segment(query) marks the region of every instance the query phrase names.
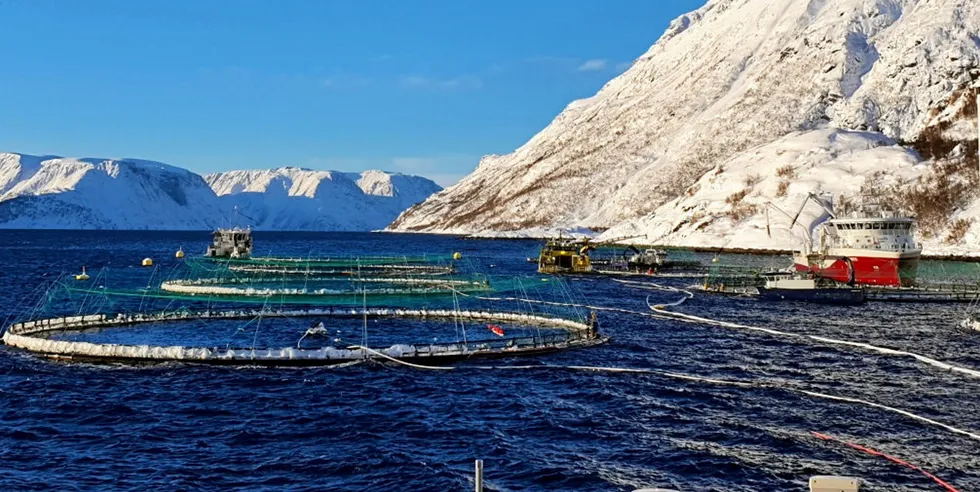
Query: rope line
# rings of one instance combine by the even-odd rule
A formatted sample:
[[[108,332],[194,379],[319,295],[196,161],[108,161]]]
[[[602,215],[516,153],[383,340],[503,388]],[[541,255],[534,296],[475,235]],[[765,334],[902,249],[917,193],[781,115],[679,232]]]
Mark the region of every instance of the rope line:
[[[955,372],[976,378],[980,378],[980,370],[953,365],[930,357],[908,351],[892,349],[878,346],[867,343],[842,340],[814,335],[800,334],[782,331],[774,329],[716,320],[688,314],[673,312],[666,309],[675,304],[650,305],[648,299],[648,306],[654,313],[684,321],[715,326],[763,332],[771,335],[801,339],[808,339],[827,344],[854,347],[889,355],[914,358],[919,361],[951,372]]]
[[[905,410],[869,401],[856,398],[838,396],[796,388],[783,384],[765,382],[724,380],[658,370],[654,369],[566,365],[483,366],[431,366],[412,363],[382,354],[369,348],[355,345],[349,348],[365,350],[395,363],[418,369],[448,371],[465,369],[482,370],[518,370],[537,369],[552,370],[561,369],[574,371],[619,373],[656,375],[674,379],[745,388],[779,389],[800,395],[867,406],[895,413],[932,426],[979,441],[980,434],[924,417]]]
[[[912,469],[919,472],[934,481],[942,487],[948,492],[960,492],[956,488],[933,474],[911,463],[896,457],[891,456],[868,447],[853,443],[851,443],[829,435],[811,431],[814,436],[820,439],[827,441],[836,442],[871,455],[881,457],[898,464]]]

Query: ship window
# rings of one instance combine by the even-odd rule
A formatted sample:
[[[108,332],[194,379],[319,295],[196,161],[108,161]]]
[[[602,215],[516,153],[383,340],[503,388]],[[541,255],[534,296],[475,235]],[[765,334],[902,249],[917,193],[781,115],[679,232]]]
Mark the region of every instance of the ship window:
[[[879,229],[880,229],[880,224],[876,223],[875,222],[872,226],[872,228],[876,230]]]

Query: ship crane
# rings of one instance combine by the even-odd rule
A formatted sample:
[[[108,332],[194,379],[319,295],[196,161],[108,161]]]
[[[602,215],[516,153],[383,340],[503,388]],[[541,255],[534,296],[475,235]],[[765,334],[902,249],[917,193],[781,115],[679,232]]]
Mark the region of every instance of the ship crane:
[[[836,218],[836,215],[832,209],[826,205],[826,203],[815,194],[811,192],[804,200],[796,214],[793,218],[791,226],[794,225],[810,200],[812,200],[824,209],[823,210],[828,213],[831,219]]]
[[[772,202],[766,202],[765,214],[767,235],[770,239],[772,237],[771,230],[770,209],[775,210],[791,220],[789,230],[792,232],[794,226],[799,226],[803,231],[804,241],[808,248],[812,250],[813,242],[811,231],[807,229],[800,223],[798,223],[798,219],[811,197],[819,204],[821,204],[827,212],[831,214],[831,217],[835,217],[832,212],[828,209],[816,195],[810,193],[798,210],[795,215],[791,215],[776,205]]]

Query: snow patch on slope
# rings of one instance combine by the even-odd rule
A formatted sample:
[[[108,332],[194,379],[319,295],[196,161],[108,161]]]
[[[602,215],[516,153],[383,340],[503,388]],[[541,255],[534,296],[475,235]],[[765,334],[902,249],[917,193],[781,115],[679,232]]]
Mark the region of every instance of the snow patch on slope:
[[[910,182],[929,169],[915,153],[876,133],[823,129],[790,134],[776,141],[747,151],[723,163],[696,182],[682,196],[663,205],[647,216],[622,223],[605,232],[600,239],[641,235],[633,242],[692,247],[798,250],[807,237],[809,226],[823,213],[819,207],[811,203],[800,216],[798,225],[791,227],[791,220],[787,215],[794,215],[810,192],[857,201],[867,176],[879,171],[882,185]],[[771,205],[779,208],[769,208],[770,234],[767,230],[766,208]]]

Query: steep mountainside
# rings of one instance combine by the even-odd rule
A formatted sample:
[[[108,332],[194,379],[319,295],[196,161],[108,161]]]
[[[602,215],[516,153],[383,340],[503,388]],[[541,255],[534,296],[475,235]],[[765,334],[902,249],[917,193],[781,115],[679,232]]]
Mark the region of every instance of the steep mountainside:
[[[206,230],[235,223],[267,230],[329,230],[362,231],[382,228],[402,211],[440,189],[436,184],[425,178],[375,171],[352,174],[291,168],[261,171],[238,171],[207,176],[207,180],[190,171],[156,162],[127,159],[69,158],[0,153],[0,228]]]
[[[122,160],[61,158],[50,156],[42,157],[0,152],[0,228],[95,229],[209,229],[226,221],[226,216],[215,195],[200,176],[186,170],[156,162],[127,159]]]
[[[930,165],[941,164],[939,174],[961,180],[967,176],[955,172],[976,149],[972,85],[978,77],[980,3],[964,0],[710,0],[705,7],[675,20],[665,34],[626,72],[608,83],[592,98],[573,102],[547,127],[510,155],[485,157],[472,175],[406,212],[391,225],[391,229],[464,233],[495,233],[536,228],[570,228],[580,226],[660,233],[660,207],[687,194],[709,172],[738,171],[762,145],[778,155],[780,142],[795,145],[804,140],[818,145],[811,150],[825,153],[826,133],[786,140],[786,135],[831,129],[865,132],[868,139],[913,147]],[[973,196],[960,196],[941,223],[931,227],[938,238]],[[882,160],[867,172],[902,173],[908,159]],[[762,211],[740,217],[731,232],[758,219]],[[928,167],[917,174],[924,183],[937,177]],[[811,181],[815,192],[830,181]]]
[[[376,171],[366,171],[362,173],[341,173],[333,171],[318,171],[287,167],[272,170],[234,171],[209,175],[204,178],[223,202],[237,208],[241,216],[258,229],[283,230],[374,230],[383,228],[408,207],[421,202],[442,188],[426,178]]]

